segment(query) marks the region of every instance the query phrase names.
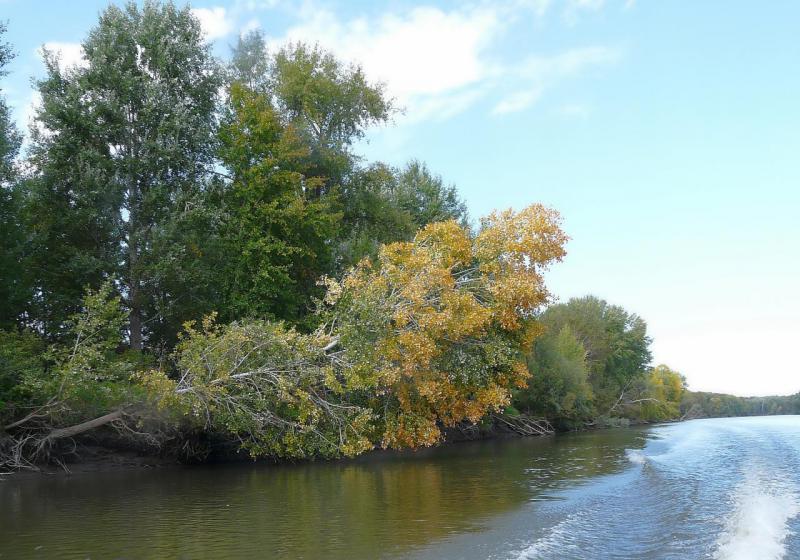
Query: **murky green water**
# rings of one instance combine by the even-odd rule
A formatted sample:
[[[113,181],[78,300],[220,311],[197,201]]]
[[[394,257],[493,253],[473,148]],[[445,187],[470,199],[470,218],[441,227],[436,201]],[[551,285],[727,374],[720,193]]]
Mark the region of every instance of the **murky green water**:
[[[736,520],[754,508],[773,539],[754,543],[757,547],[772,546],[776,553],[759,558],[779,558],[794,546],[789,535],[795,519],[795,462],[800,452],[800,418],[786,416],[783,420],[757,419],[699,421],[647,429],[625,429],[565,435],[551,438],[465,443],[409,454],[377,454],[354,461],[283,466],[232,465],[8,479],[0,483],[0,558],[303,558],[307,559],[436,558],[733,558],[750,556],[724,555],[726,543],[736,536]]]

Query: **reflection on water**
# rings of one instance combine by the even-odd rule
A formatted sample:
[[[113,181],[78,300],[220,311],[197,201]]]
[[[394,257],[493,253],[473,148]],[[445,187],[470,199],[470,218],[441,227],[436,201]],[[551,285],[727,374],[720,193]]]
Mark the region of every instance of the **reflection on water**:
[[[349,559],[425,555],[438,556],[437,548],[461,536],[489,534],[499,520],[511,515],[510,527],[518,526],[526,505],[553,499],[576,482],[629,469],[626,450],[644,447],[644,430],[630,429],[565,435],[551,438],[466,443],[406,454],[379,453],[353,461],[282,466],[264,465],[234,465],[64,476],[14,478],[0,482],[0,558],[345,558]]]
[[[282,466],[249,464],[63,476],[11,478],[0,482],[0,558],[147,558],[170,559],[238,558],[369,559],[377,558],[486,560],[687,559],[709,558],[723,560],[800,558],[800,417],[701,420],[649,428],[591,432],[546,438],[458,444],[414,453],[379,453],[353,461]]]

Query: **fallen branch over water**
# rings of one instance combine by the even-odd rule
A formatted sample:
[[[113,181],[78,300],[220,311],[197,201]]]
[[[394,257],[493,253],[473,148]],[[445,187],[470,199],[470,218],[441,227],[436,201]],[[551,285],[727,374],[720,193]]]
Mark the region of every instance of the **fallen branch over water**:
[[[545,419],[536,419],[525,416],[512,416],[504,414],[493,414],[492,418],[501,425],[513,432],[523,436],[544,435],[549,435],[554,433],[555,431],[551,424]]]

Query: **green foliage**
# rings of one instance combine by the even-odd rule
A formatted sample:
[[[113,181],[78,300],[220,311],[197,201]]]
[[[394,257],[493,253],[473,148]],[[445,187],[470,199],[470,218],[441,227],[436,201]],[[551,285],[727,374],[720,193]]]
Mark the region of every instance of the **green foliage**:
[[[140,349],[149,330],[157,339],[163,326],[178,327],[168,314],[181,314],[181,298],[173,291],[169,296],[158,281],[165,256],[152,250],[161,232],[203,187],[204,177],[212,162],[216,93],[221,82],[198,23],[189,9],[148,1],[140,8],[134,3],[108,7],[82,46],[86,65],[61,70],[54,54],[46,54],[47,76],[37,84],[43,103],[37,115],[38,129],[34,130],[31,162],[35,171],[29,214],[35,234],[30,267],[42,273],[35,279],[39,298],[35,311],[48,333],[62,333],[65,319],[75,311],[83,285],[98,286],[107,274],[119,277],[119,290],[130,313],[129,332],[131,346]]]
[[[573,298],[566,303],[552,306],[543,314],[541,321],[548,330],[559,331],[567,324],[586,350],[590,374],[589,379],[594,396],[593,403],[597,415],[612,415],[612,409],[622,393],[644,376],[651,357],[649,348],[650,339],[647,335],[645,322],[639,317],[593,296],[580,298]]]
[[[312,195],[321,179],[310,177],[307,160],[309,149],[302,141],[293,125],[284,125],[267,96],[248,89],[239,82],[230,87],[228,114],[220,130],[221,158],[232,176],[224,197],[226,212],[223,234],[226,249],[221,291],[225,295],[221,306],[226,320],[249,315],[290,320],[295,323],[301,322],[312,306],[312,297],[318,294],[317,278],[330,270],[332,261],[330,239],[334,234],[339,218],[327,198],[321,199]]]
[[[546,333],[535,342],[528,359],[528,367],[532,375],[527,388],[515,394],[515,403],[532,414],[544,417],[562,427],[577,427],[586,423],[607,424],[607,419],[619,416],[655,415],[654,411],[642,412],[641,405],[631,406],[631,402],[654,390],[661,383],[672,383],[658,376],[663,372],[659,369],[655,378],[648,374],[650,338],[646,335],[646,324],[638,317],[593,296],[574,298],[565,303],[551,306],[538,318]],[[660,410],[659,415],[667,415],[675,409],[671,404],[668,411]],[[660,394],[653,398],[660,399],[664,396]]]
[[[30,396],[31,401],[41,405],[57,401],[57,405],[49,409],[50,420],[55,424],[81,420],[101,414],[112,408],[126,403],[129,387],[129,380],[136,364],[117,352],[128,315],[121,307],[120,298],[114,294],[113,282],[107,281],[96,291],[88,290],[82,301],[82,309],[67,321],[65,344],[52,345],[45,355],[49,366],[47,370],[33,370],[33,374],[22,376],[21,390]]]
[[[705,392],[685,391],[680,406],[680,414],[689,418],[746,416],[793,414],[800,414],[800,393],[787,396],[743,397],[731,395]]]
[[[5,187],[13,175],[13,164],[19,150],[21,142],[21,137],[12,120],[9,109],[0,89],[0,188]],[[0,79],[7,74],[6,67],[15,55],[10,45],[2,41],[1,39],[7,28],[5,23],[0,22]]]
[[[270,76],[271,92],[277,100],[277,107],[289,122],[293,124],[311,151],[309,157],[312,175],[326,178],[325,184],[317,186],[316,192],[318,196],[328,192],[330,188],[341,183],[344,176],[353,167],[354,157],[350,151],[353,142],[363,137],[368,126],[386,122],[393,111],[392,102],[386,98],[382,86],[370,83],[359,66],[345,64],[319,47],[297,43],[288,45],[275,54]]]
[[[686,380],[682,375],[665,365],[661,364],[650,370],[645,378],[640,382],[638,395],[628,407],[627,415],[640,421],[660,421],[677,419],[681,416],[680,407],[686,388]]]
[[[356,264],[365,257],[376,258],[380,245],[397,241],[410,241],[419,229],[431,223],[455,220],[462,225],[467,226],[466,204],[458,197],[455,187],[445,185],[440,177],[431,173],[423,162],[413,161],[400,170],[383,164],[375,164],[352,173],[342,187],[341,202],[343,209],[343,232],[337,253],[337,269],[342,271]]]
[[[44,357],[46,346],[36,334],[30,331],[0,330],[0,424],[4,424],[17,414],[19,408],[28,405],[31,396],[21,385],[24,380],[36,378],[41,378],[45,375],[46,361]]]
[[[551,419],[567,427],[577,427],[582,422],[590,421],[594,413],[592,388],[589,383],[589,366],[587,360],[587,353],[583,345],[575,336],[568,323],[558,331],[549,330],[535,342],[532,353],[528,357],[528,365],[531,375],[528,385],[515,396],[515,403],[534,416]]]
[[[49,436],[60,429],[95,418],[140,402],[144,393],[131,383],[131,375],[141,363],[118,351],[127,317],[111,281],[105,281],[97,291],[88,290],[82,300],[81,310],[67,321],[64,342],[47,346],[41,338],[30,332],[0,332],[0,395],[4,404],[0,409],[0,418],[6,431],[10,430],[11,437],[0,437],[0,466],[18,466],[27,464],[27,454],[36,459],[47,446]]]
[[[412,160],[402,169],[395,172],[395,186],[392,193],[398,207],[409,214],[415,230],[431,223],[455,220],[462,226],[468,226],[468,216],[465,202],[459,198],[455,185],[445,185],[441,176],[433,174],[424,163],[417,160]]]
[[[330,339],[320,333],[302,334],[278,324],[253,320],[215,326],[212,316],[205,321],[201,330],[190,325],[174,353],[179,379],[176,383],[155,370],[141,377],[142,381],[163,407],[180,407],[205,431],[236,441],[254,457],[267,456],[279,458],[328,457],[357,454],[373,446],[366,435],[371,417],[369,410],[344,402],[339,372],[324,350]]]
[[[269,94],[271,90],[270,85],[270,66],[273,60],[268,56],[265,36],[260,30],[256,29],[240,35],[237,40],[237,44],[233,47],[230,61],[228,65],[228,78],[231,83],[237,82],[252,91],[264,94]]]
[[[14,165],[21,143],[21,135],[13,123],[9,108],[0,89],[0,328],[11,328],[18,323],[27,300],[30,294],[24,282],[25,270],[21,263],[21,258],[24,252],[25,232],[23,225],[20,221],[22,197]],[[7,74],[5,67],[15,56],[10,46],[0,40],[0,78]],[[0,39],[6,31],[6,25],[0,21]]]

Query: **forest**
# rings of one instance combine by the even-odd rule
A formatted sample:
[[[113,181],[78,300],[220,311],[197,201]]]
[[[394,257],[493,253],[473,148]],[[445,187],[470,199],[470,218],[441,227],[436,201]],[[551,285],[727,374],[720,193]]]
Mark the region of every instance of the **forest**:
[[[593,295],[558,303],[545,286],[545,271],[565,257],[569,238],[556,211],[535,203],[518,210],[500,210],[475,220],[455,187],[417,159],[399,167],[365,160],[355,149],[372,127],[388,126],[401,108],[361,70],[315,45],[293,43],[271,52],[258,30],[242,35],[226,60],[215,59],[190,8],[150,0],[142,5],[108,6],[83,42],[84,63],[64,68],[57,53],[44,52],[45,75],[34,82],[41,99],[25,138],[0,95],[0,471],[35,467],[42,463],[78,460],[87,448],[129,449],[194,462],[229,453],[274,460],[352,456],[377,448],[415,448],[440,444],[452,430],[488,432],[501,427],[524,433],[707,416],[798,412],[799,397],[752,399],[687,392],[684,377],[664,364],[653,366],[646,323],[641,317]],[[14,46],[1,41],[7,22],[0,29],[0,74],[14,56]]]

